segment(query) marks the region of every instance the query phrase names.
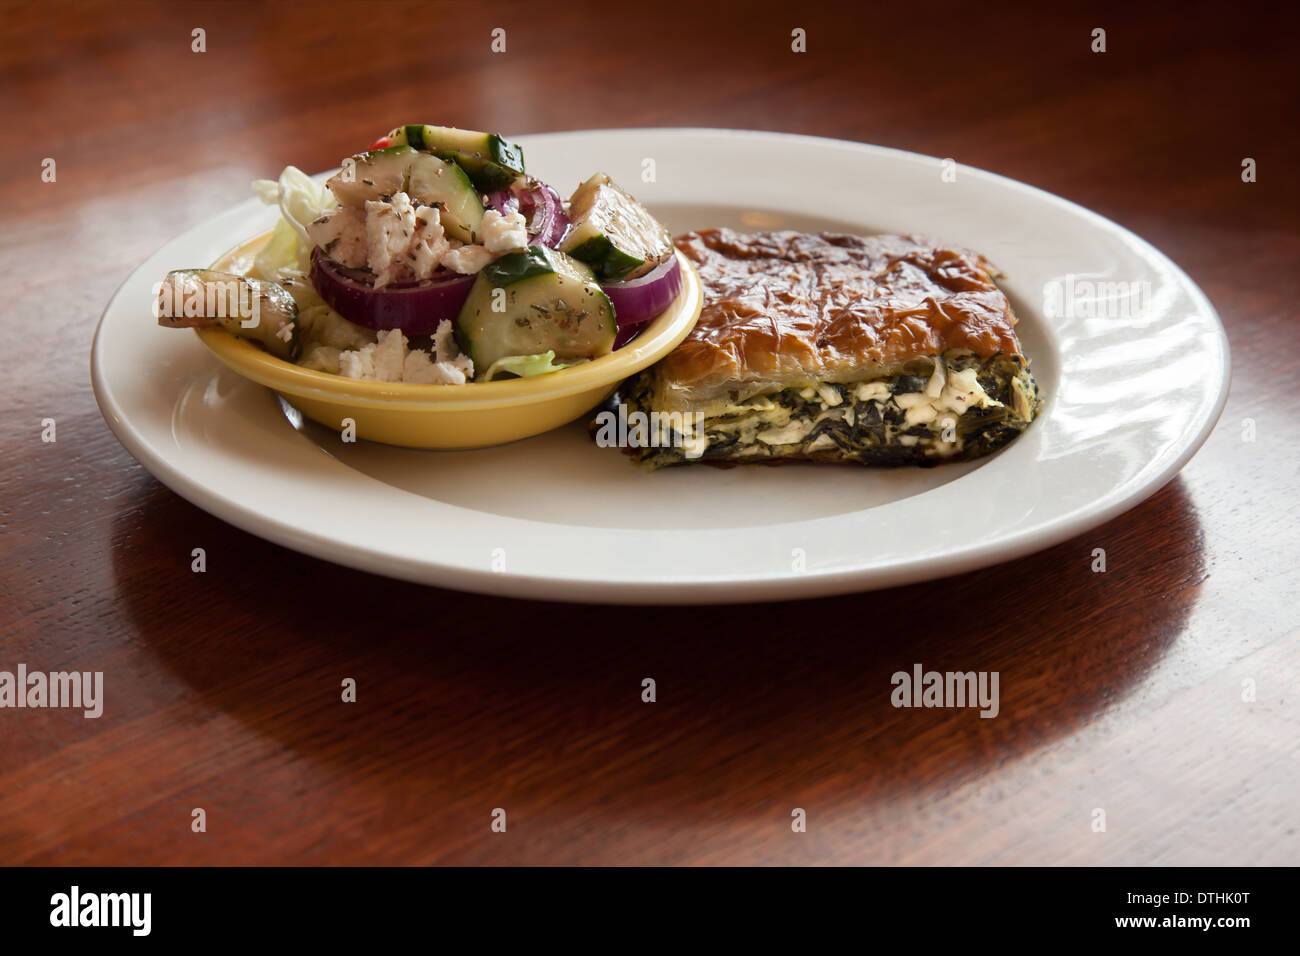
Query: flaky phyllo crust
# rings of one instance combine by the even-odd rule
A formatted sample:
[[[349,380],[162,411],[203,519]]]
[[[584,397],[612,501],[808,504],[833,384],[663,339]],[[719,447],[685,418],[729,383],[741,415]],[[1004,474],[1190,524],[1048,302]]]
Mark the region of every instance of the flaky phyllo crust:
[[[914,237],[781,232],[750,234],[714,228],[682,235],[675,242],[697,267],[706,301],[694,331],[665,359],[622,384],[615,398],[627,415],[661,416],[657,440],[628,450],[651,468],[697,460],[721,462],[803,460],[884,466],[933,463],[981,457],[1010,442],[1030,424],[1040,407],[1039,392],[1015,334],[1016,318],[1007,298],[994,283],[995,268],[975,252]]]
[[[964,349],[984,359],[999,353],[1020,356],[1015,316],[1007,299],[991,279],[997,271],[977,253],[912,237],[782,232],[742,234],[729,229],[707,229],[679,236],[677,246],[695,263],[706,284],[706,303],[696,327],[683,343],[656,366],[659,399],[681,408],[716,399],[725,393],[833,382],[855,382],[879,377],[914,359]]]

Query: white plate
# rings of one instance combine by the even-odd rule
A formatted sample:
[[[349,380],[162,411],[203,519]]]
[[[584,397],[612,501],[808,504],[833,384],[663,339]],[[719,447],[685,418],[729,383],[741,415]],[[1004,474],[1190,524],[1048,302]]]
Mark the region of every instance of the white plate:
[[[226,371],[191,334],[156,327],[150,312],[150,286],[170,268],[201,266],[273,224],[275,212],[250,200],[177,239],[149,259],[121,286],[100,322],[92,352],[93,389],[118,440],[149,470],[181,496],[238,527],[294,549],[378,574],[486,593],[589,602],[702,603],[805,597],[891,586],[958,573],[1043,549],[1108,520],[1150,496],[1176,474],[1208,436],[1226,401],[1230,367],[1226,336],[1208,299],[1169,259],[1130,232],[1072,203],[993,174],[959,166],[953,182],[938,159],[848,142],[741,131],[666,129],[581,132],[520,137],[532,171],[565,192],[599,168],[629,187],[676,232],[703,226],[925,233],[981,251],[1007,274],[1003,284],[1021,318],[1019,335],[1046,400],[1039,420],[1002,452],[979,462],[905,471],[810,465],[721,469],[695,465],[646,474],[614,450],[595,447],[581,422],[513,445],[471,452],[419,452],[363,443],[350,444],[284,410],[275,395]],[[1052,301],[1052,289],[1068,291],[1069,302]]]

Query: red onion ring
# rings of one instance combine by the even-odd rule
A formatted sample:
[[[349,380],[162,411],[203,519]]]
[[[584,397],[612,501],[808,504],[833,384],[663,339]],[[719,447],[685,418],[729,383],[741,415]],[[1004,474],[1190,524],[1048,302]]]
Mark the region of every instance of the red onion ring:
[[[534,210],[530,218],[530,231],[535,232],[535,243],[553,248],[557,247],[569,229],[570,221],[564,211],[561,199],[552,188],[538,181],[532,191]]]
[[[517,183],[508,189],[487,195],[488,203],[502,215],[507,215],[511,211],[519,211],[527,222],[530,244],[556,248],[567,232],[571,221],[564,212],[562,201],[554,189],[538,180],[530,179]]]
[[[489,206],[504,217],[512,212],[519,211],[520,205],[520,198],[510,189],[503,189],[486,195]]]
[[[323,299],[343,317],[359,325],[378,330],[400,329],[408,335],[431,334],[443,320],[456,319],[475,280],[475,275],[463,275],[447,270],[439,270],[429,279],[392,285],[376,290],[368,272],[343,267],[315,249],[312,254],[310,278],[313,286]]]
[[[642,331],[645,327],[645,323],[638,324],[619,327],[612,349],[616,351],[636,338]]]
[[[682,288],[682,275],[677,256],[673,254],[670,258],[645,275],[626,281],[606,284],[601,287],[614,306],[617,325],[621,334],[624,329],[638,325],[660,314],[676,299]]]

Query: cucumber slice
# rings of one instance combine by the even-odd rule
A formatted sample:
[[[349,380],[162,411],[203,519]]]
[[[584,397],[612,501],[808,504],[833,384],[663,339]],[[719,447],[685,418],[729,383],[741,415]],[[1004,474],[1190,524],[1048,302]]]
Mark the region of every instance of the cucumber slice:
[[[297,304],[290,292],[275,282],[203,269],[182,269],[169,272],[165,280],[169,315],[159,315],[159,323],[171,327],[221,328],[237,336],[257,342],[273,355],[287,361],[295,361],[302,349]],[[291,331],[287,341],[277,333],[287,321]],[[255,316],[259,320],[255,326],[247,328],[241,324]]]
[[[610,281],[634,278],[652,270],[673,255],[673,245],[668,231],[633,197],[613,183],[607,175],[598,173],[578,187],[571,198],[569,215],[573,225],[560,247],[562,251],[589,264],[602,280]]]
[[[404,145],[398,145],[353,156],[353,163],[326,183],[342,205],[363,207],[366,201],[388,199],[397,192],[404,191],[418,204],[431,205],[442,204],[441,222],[448,235],[468,244],[476,242],[484,211],[484,207],[470,179],[458,165]]]
[[[515,171],[477,154],[456,150],[438,150],[433,154],[440,158],[453,162],[464,170],[475,187],[485,193],[494,193],[508,188],[523,176]]]
[[[477,192],[464,170],[456,164],[428,154],[417,153],[411,167],[407,192],[413,200],[428,205],[441,204],[441,222],[447,234],[466,243],[477,243],[485,210]]]
[[[588,267],[555,250],[533,245],[526,250],[505,255],[481,269],[454,326],[460,348],[470,356],[478,372],[485,372],[501,358],[554,351],[556,360],[566,362],[608,354],[612,349],[617,330],[613,307]],[[505,306],[501,312],[492,307],[498,302]]]
[[[525,174],[524,154],[521,148],[496,134],[446,127],[423,125],[404,125],[396,128],[387,135],[390,146],[406,145],[461,162],[453,156],[445,156],[444,153],[458,153],[465,157],[478,157],[482,162],[490,164],[497,170],[509,171],[512,179]],[[479,171],[466,167],[466,171],[474,178]]]
[[[387,199],[397,192],[406,190],[411,164],[419,153],[407,146],[397,146],[368,152],[352,156],[350,164],[345,162],[341,171],[325,183],[341,204],[361,208],[366,201]]]

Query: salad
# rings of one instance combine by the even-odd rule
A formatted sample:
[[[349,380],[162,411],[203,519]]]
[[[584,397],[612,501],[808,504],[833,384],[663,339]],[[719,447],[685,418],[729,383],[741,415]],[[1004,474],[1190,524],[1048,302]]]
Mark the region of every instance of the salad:
[[[201,269],[174,270],[155,287],[157,320],[167,327],[220,327],[304,368],[358,379],[429,384],[462,384],[550,373],[603,356],[624,345],[677,297],[683,282],[670,234],[637,200],[600,172],[579,185],[568,200],[526,171],[522,148],[495,134],[426,125],[404,125],[347,159],[323,187],[291,165],[277,179],[254,182],[256,195],[280,209],[280,219],[244,275]]]

